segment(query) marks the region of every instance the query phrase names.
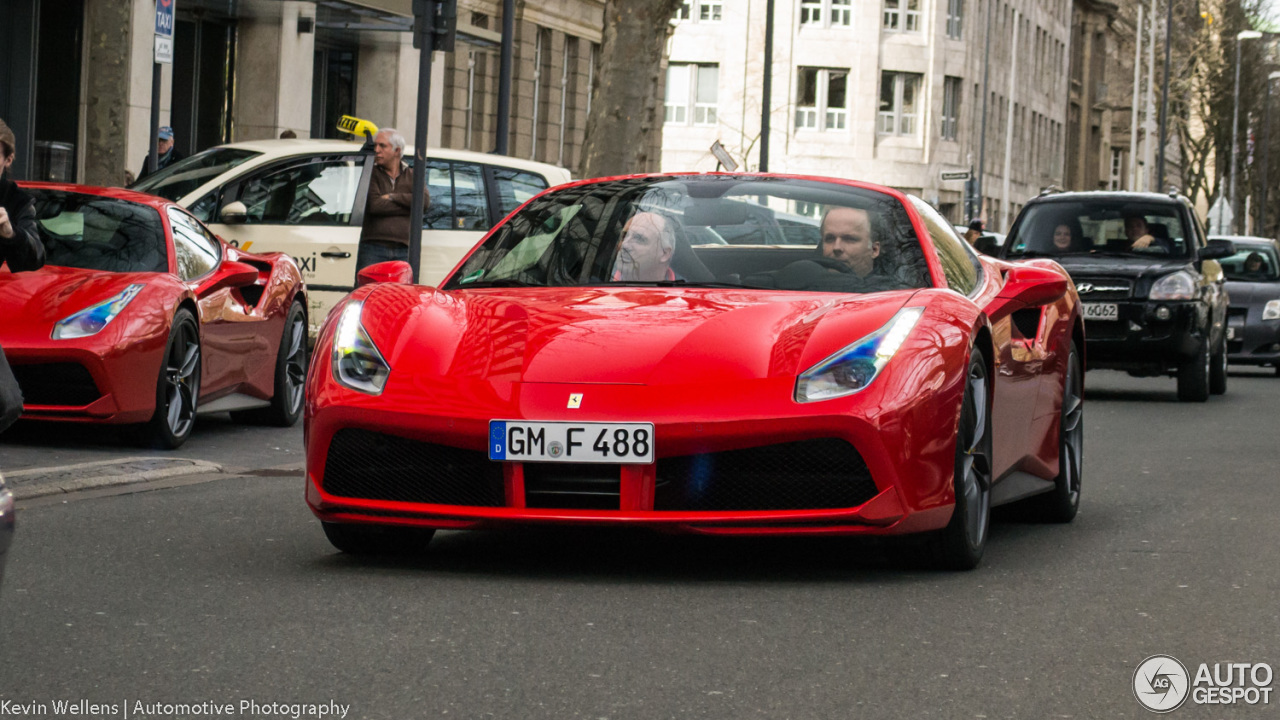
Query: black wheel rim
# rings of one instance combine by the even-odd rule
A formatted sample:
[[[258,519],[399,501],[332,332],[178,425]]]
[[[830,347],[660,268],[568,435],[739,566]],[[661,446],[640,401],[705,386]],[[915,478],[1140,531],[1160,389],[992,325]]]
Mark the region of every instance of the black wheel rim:
[[[1063,396],[1060,447],[1060,469],[1070,504],[1074,506],[1078,502],[1082,475],[1083,443],[1083,402],[1080,378],[1074,353],[1068,364]]]
[[[988,409],[984,367],[980,362],[971,365],[967,380],[967,388],[962,415],[961,445],[963,452],[961,467],[961,480],[959,490],[964,496],[965,528],[966,535],[971,547],[982,547],[988,527],[991,480],[991,468],[990,445],[987,435],[988,424],[987,419]]]
[[[184,437],[189,433],[194,422],[200,380],[199,376],[200,350],[195,330],[191,325],[184,323],[179,325],[176,337],[169,350],[166,360],[164,393],[166,426],[173,437]]]
[[[303,398],[306,372],[305,331],[304,321],[301,316],[296,316],[291,319],[285,340],[287,351],[285,363],[284,392],[288,412],[293,415],[300,408]]]

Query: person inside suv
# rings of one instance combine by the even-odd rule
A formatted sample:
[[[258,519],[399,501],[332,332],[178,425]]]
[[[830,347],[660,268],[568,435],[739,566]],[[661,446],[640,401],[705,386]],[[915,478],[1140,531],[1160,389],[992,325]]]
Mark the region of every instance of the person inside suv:
[[[1124,218],[1124,231],[1129,244],[1129,250],[1158,250],[1168,253],[1169,249],[1166,238],[1156,238],[1144,215],[1135,213],[1136,214],[1126,214]]]

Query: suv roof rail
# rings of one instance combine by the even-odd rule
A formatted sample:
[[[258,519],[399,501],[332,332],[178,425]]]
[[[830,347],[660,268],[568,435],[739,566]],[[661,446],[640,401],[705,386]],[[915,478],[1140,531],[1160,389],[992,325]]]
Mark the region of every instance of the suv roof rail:
[[[1041,197],[1045,196],[1065,192],[1062,188],[1056,185],[1049,185],[1042,188],[1039,194]]]

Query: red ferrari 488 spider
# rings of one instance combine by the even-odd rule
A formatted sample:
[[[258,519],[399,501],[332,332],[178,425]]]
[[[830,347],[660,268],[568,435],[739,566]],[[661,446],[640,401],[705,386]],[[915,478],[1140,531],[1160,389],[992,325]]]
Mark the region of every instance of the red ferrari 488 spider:
[[[423,547],[435,530],[538,523],[616,524],[718,534],[923,534],[925,550],[945,568],[974,568],[985,549],[992,505],[1020,501],[1048,521],[1069,522],[1079,507],[1082,454],[1082,324],[1077,298],[1065,272],[1052,261],[1007,262],[975,254],[932,207],[886,187],[823,178],[719,174],[628,177],[581,182],[544,192],[497,225],[438,288],[383,281],[359,286],[326,319],[306,385],[307,500],[334,546],[348,552],[391,552]],[[395,277],[392,263],[368,269],[365,279]]]
[[[190,436],[196,413],[231,411],[239,418],[291,426],[301,416],[306,357],[305,289],[294,260],[283,254],[250,255],[227,246],[180,206],[158,198],[129,191],[30,182],[22,185],[35,199],[39,235],[47,251],[47,265],[38,271],[0,274],[0,339],[24,396],[24,419],[140,425],[143,439],[160,447],[176,448]]]

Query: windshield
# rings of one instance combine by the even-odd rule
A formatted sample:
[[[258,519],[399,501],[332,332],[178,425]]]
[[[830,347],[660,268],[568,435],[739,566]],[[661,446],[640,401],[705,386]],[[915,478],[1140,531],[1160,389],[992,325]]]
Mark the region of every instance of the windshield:
[[[35,198],[38,233],[46,249],[48,265],[118,272],[167,272],[168,260],[161,218],[156,209],[135,203],[91,195],[36,189],[30,191]]]
[[[451,289],[492,286],[558,287],[605,284],[767,288],[839,292],[865,292],[930,286],[928,269],[907,213],[900,200],[879,192],[809,180],[719,176],[614,180],[551,191],[533,200],[494,231],[444,287]]]
[[[1078,254],[1098,254],[1187,258],[1191,228],[1185,228],[1176,205],[1117,199],[1093,199],[1074,202],[1045,202],[1028,206],[1019,218],[1005,244],[1010,250],[1007,256],[1054,256]]]
[[[261,154],[260,152],[234,148],[212,148],[175,163],[135,183],[130,189],[157,195],[176,202],[213,178]]]
[[[1265,282],[1280,280],[1280,275],[1276,249],[1271,245],[1247,245],[1237,242],[1237,253],[1225,259],[1219,261],[1228,280],[1251,282]]]

